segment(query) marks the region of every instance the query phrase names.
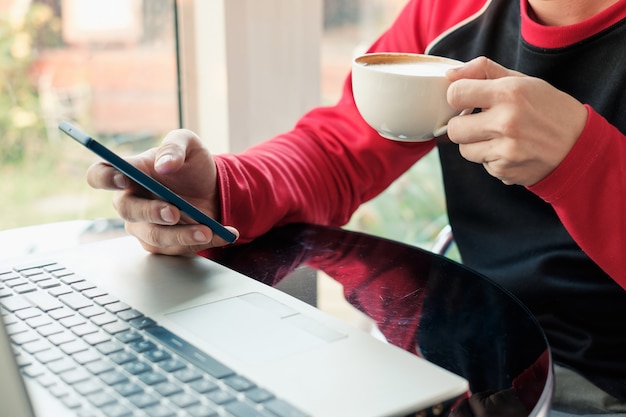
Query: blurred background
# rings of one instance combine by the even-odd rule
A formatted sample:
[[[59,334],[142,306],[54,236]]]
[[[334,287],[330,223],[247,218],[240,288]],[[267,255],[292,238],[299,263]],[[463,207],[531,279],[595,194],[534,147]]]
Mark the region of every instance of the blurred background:
[[[187,2],[183,0],[0,0],[0,194],[3,202],[0,230],[79,219],[108,219],[118,217],[111,206],[111,193],[91,190],[86,184],[83,174],[95,157],[59,133],[57,126],[61,119],[74,120],[87,131],[122,154],[132,154],[156,145],[167,132],[185,124],[182,110],[181,85],[189,83],[182,69],[186,55],[181,53],[181,34],[187,24],[181,10]],[[434,151],[398,180],[384,193],[358,210],[347,227],[428,248],[437,234],[447,223],[437,156]],[[319,79],[312,84],[317,90],[317,104],[330,105],[338,99],[353,56],[362,51],[390,25],[407,0],[320,0],[321,12],[315,25],[319,26]],[[197,46],[211,48],[213,40],[198,36],[193,42]],[[275,19],[285,18],[277,13]]]

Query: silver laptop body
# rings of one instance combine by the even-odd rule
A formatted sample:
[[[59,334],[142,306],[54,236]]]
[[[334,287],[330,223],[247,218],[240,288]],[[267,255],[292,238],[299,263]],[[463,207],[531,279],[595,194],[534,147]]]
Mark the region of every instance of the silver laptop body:
[[[133,238],[126,237],[94,243],[26,259],[7,261],[0,265],[0,300],[4,322],[0,343],[0,361],[3,383],[0,414],[14,417],[31,416],[52,416],[123,415],[136,402],[169,387],[175,392],[158,406],[150,404],[134,415],[155,415],[158,410],[175,415],[241,415],[280,416],[362,417],[411,415],[424,410],[430,412],[440,404],[452,401],[468,391],[466,380],[331,316],[293,297],[206,259],[159,256],[147,254]],[[177,376],[197,364],[201,370],[232,373],[214,383],[226,392],[205,391],[200,400],[190,398],[199,379],[185,378],[197,383],[193,388]],[[149,357],[150,372],[170,366],[178,375],[157,383],[142,383],[143,372],[137,373],[124,360]],[[114,388],[102,383],[98,355],[103,346],[116,346],[111,367],[125,378]],[[122,332],[143,331],[143,325],[150,331],[143,341],[119,348]],[[83,292],[79,295],[62,294],[59,290],[50,297],[55,280]],[[58,322],[50,323],[36,315],[38,311],[57,311]],[[28,267],[39,264],[50,266],[35,278],[29,278]],[[64,360],[74,374],[59,365],[51,375],[44,365]],[[144,345],[156,346],[167,359],[150,357],[152,351],[141,351]],[[85,338],[72,345],[66,344],[64,337],[73,335]],[[70,386],[70,394],[54,388],[67,379]],[[58,336],[51,342],[38,340],[48,333]],[[73,310],[78,324],[64,316]],[[173,403],[190,404],[176,412]],[[118,315],[127,315],[128,323],[118,320]],[[13,348],[20,352],[16,363]],[[16,265],[27,265],[23,273]],[[234,404],[230,395],[244,405]]]

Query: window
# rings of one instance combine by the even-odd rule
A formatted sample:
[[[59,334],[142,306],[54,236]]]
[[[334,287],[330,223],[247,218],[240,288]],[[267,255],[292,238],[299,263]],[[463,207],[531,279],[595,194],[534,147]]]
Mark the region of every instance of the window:
[[[115,216],[109,193],[90,190],[85,181],[85,170],[96,158],[59,132],[57,125],[61,119],[73,119],[86,130],[122,154],[134,153],[155,143],[166,132],[179,126],[179,117],[174,0],[89,0],[43,0],[37,1],[11,0],[2,2],[0,63],[3,76],[0,103],[0,129],[3,138],[0,150],[0,191],[4,201],[0,229],[66,220]]]
[[[6,202],[0,222],[0,230],[30,225],[76,219],[116,218],[110,193],[92,190],[85,183],[85,171],[97,158],[60,133],[57,128],[59,119],[72,119],[121,154],[133,154],[157,144],[166,132],[181,125],[198,132],[212,152],[236,152],[288,129],[306,111],[319,104],[329,105],[338,99],[353,56],[365,49],[392,21],[408,0],[217,0],[213,1],[197,0],[8,0],[0,4],[2,93],[0,97],[0,131],[3,139],[0,148],[0,192]],[[426,245],[447,222],[439,178],[435,177],[438,167],[434,153],[397,181],[383,195],[360,208],[348,227],[419,245]]]

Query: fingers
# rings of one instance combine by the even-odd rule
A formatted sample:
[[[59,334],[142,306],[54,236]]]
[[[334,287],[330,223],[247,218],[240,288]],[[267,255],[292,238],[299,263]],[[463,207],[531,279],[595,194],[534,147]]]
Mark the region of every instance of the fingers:
[[[126,188],[129,184],[129,180],[124,175],[108,164],[103,162],[99,162],[92,165],[88,168],[86,176],[88,184],[93,188],[107,190],[121,190]]]
[[[168,133],[163,140],[161,145],[156,151],[154,158],[154,169],[160,174],[166,174],[174,172],[181,168],[185,162],[187,155],[194,150],[202,146],[199,137],[192,131],[185,129],[178,129]]]
[[[230,244],[213,233],[211,229],[206,226],[200,225],[187,225],[165,226],[147,223],[136,223],[126,222],[126,228],[127,232],[136,237],[148,252],[169,255],[192,255],[205,249],[224,246]],[[226,227],[238,236],[239,232],[235,229],[231,227]]]
[[[453,82],[462,79],[492,80],[509,76],[521,76],[522,74],[516,71],[507,68],[483,56],[469,61],[461,66],[450,69],[446,74],[448,79]]]

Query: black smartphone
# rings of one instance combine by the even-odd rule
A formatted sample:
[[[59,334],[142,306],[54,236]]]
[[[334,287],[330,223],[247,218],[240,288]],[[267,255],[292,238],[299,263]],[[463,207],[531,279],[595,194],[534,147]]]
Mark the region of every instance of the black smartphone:
[[[146,189],[165,201],[172,204],[195,221],[201,224],[208,226],[214,233],[228,242],[233,243],[236,239],[236,235],[212,218],[208,216],[178,195],[156,180],[132,165],[69,122],[65,121],[61,121],[59,125],[59,129],[86,147],[106,161],[119,171]]]

